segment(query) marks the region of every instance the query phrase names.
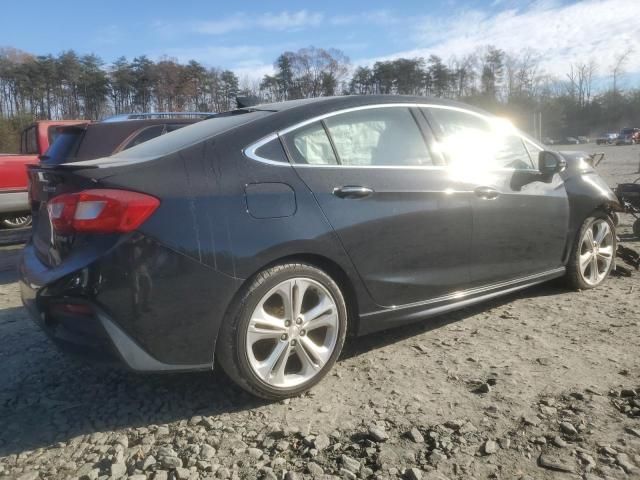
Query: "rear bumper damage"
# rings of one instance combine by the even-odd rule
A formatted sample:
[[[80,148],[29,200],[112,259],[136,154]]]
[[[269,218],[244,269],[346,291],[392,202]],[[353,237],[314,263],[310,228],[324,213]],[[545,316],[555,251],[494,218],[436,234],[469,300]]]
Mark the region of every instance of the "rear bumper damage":
[[[161,362],[147,352],[106,314],[94,305],[76,300],[57,299],[45,302],[37,300],[37,290],[21,280],[20,285],[23,302],[33,320],[62,351],[101,363],[123,364],[130,369],[139,372],[161,372],[203,370],[212,368],[211,364],[183,365],[174,365]]]
[[[176,278],[161,269],[146,268],[144,279],[132,274],[130,258],[122,252],[128,250],[128,243],[124,242],[99,259],[87,264],[78,263],[75,269],[48,267],[38,257],[32,244],[28,244],[24,249],[19,268],[21,294],[23,302],[33,320],[62,350],[100,362],[120,363],[135,371],[148,372],[190,371],[212,369],[217,322],[196,315],[204,310],[203,301],[207,300],[212,308],[211,296],[205,297],[195,285],[207,285],[201,281],[192,283],[193,287],[181,289]],[[190,313],[188,307],[182,309],[185,315],[193,314],[192,318],[182,318],[160,304],[158,297],[169,297],[168,290],[185,292],[184,296],[194,295],[191,304],[199,309]],[[200,276],[204,275],[202,270],[177,253],[174,261],[167,257],[168,253],[158,247],[165,263],[173,268],[183,267],[187,261]]]
[[[57,299],[43,300],[38,298],[38,289],[21,279],[20,284],[22,300],[32,319],[62,351],[102,363],[122,363],[132,370],[142,372],[183,371],[210,369],[212,364],[184,365],[173,365],[161,362],[149,354],[112,319],[95,305],[76,299]]]

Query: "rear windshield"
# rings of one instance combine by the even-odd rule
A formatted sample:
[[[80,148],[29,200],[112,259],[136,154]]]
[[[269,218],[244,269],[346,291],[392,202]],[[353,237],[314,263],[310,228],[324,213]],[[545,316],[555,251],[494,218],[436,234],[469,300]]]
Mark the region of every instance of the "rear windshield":
[[[76,128],[68,128],[58,132],[54,141],[47,150],[40,158],[41,162],[48,165],[56,165],[66,163],[70,157],[74,155],[78,147],[80,141],[84,133],[84,129]]]
[[[238,110],[217,115],[210,119],[201,121],[194,124],[166,134],[113,155],[110,159],[128,159],[145,160],[167,155],[239,126],[270,114],[272,112],[248,110]]]

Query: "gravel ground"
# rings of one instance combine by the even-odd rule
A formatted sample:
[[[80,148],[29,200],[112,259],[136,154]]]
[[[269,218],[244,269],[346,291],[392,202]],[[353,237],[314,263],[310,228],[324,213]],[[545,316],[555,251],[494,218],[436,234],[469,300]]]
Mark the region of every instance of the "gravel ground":
[[[249,397],[218,373],[144,376],[84,364],[61,355],[26,317],[20,302],[13,272],[0,274],[0,478],[163,479],[234,478],[246,479],[355,478],[466,479],[640,478],[640,301],[640,273],[629,278],[614,277],[598,290],[571,292],[554,282],[418,324],[349,341],[333,373],[309,394],[283,402],[267,403]],[[640,159],[640,147],[585,147],[606,151],[608,159],[599,169],[610,184],[632,180]],[[629,233],[630,217],[622,217],[621,239],[629,246],[640,247]],[[13,255],[14,250],[0,250],[0,256]]]

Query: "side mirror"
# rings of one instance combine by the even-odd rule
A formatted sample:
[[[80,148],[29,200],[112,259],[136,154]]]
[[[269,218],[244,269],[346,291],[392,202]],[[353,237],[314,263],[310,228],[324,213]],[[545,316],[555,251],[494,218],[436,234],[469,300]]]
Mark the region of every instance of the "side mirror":
[[[559,153],[550,151],[540,151],[538,159],[538,167],[540,172],[545,176],[551,177],[555,174],[563,171],[566,167],[567,163],[565,159]]]

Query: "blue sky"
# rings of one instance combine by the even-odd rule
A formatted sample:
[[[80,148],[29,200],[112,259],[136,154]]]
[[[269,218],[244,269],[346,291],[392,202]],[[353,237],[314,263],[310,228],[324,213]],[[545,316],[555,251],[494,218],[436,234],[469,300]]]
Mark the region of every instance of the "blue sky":
[[[599,62],[600,76],[606,76],[614,57],[622,52],[627,44],[640,44],[640,0],[543,0],[419,1],[348,1],[328,0],[306,4],[292,1],[267,2],[249,1],[244,2],[115,0],[106,2],[48,1],[31,0],[27,3],[5,2],[0,20],[0,46],[12,46],[35,54],[56,53],[70,48],[82,53],[96,53],[109,63],[122,54],[130,58],[143,54],[156,58],[166,55],[185,61],[193,58],[207,65],[231,68],[241,75],[258,78],[271,70],[273,61],[280,52],[310,46],[341,48],[356,65],[402,56],[427,56],[434,53],[446,58],[466,55],[489,43],[515,53],[529,48],[541,59],[543,71],[562,77],[571,62],[584,61],[594,58]],[[634,79],[640,71],[640,50],[627,61],[626,69]]]

